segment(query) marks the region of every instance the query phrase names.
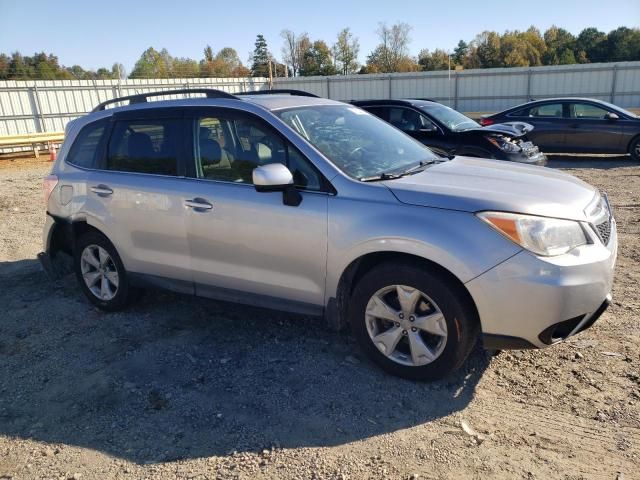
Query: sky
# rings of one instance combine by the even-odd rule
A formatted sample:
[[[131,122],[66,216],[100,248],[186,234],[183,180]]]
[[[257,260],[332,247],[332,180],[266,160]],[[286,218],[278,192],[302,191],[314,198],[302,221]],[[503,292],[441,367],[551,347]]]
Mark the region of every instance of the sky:
[[[239,1],[195,0],[170,1],[112,0],[97,2],[86,0],[39,1],[35,0],[0,0],[0,52],[9,53],[19,50],[24,56],[43,51],[57,55],[61,64],[67,66],[78,64],[84,68],[110,67],[115,62],[123,63],[129,73],[143,51],[152,45],[155,49],[167,48],[172,56],[203,59],[203,49],[208,43],[215,51],[228,46],[237,50],[242,61],[247,63],[257,34],[262,32],[274,56],[281,58],[282,39],[279,33],[286,28],[298,33],[307,32],[312,40],[323,39],[331,46],[341,28],[349,26],[360,42],[360,62],[364,61],[377,44],[376,30],[380,22],[392,23],[405,22],[412,26],[410,50],[414,56],[423,48],[453,50],[460,39],[469,41],[482,31],[524,30],[533,24],[542,31],[554,24],[577,34],[584,28],[594,26],[606,33],[619,26],[640,27],[640,0],[531,0],[527,1],[483,0],[457,0],[453,2],[423,0],[379,1],[320,0],[316,1],[276,1],[243,0]]]

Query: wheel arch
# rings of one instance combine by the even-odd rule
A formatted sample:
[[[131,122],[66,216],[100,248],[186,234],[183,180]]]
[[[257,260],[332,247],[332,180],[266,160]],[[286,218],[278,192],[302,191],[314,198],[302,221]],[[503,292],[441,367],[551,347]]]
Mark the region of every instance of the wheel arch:
[[[633,137],[630,140],[627,145],[626,150],[627,153],[631,154],[631,148],[634,142],[639,141],[640,139],[640,133],[638,134],[637,134]]]
[[[327,321],[332,330],[343,330],[347,324],[347,309],[351,295],[355,286],[362,277],[373,268],[384,263],[401,263],[426,269],[439,274],[459,292],[472,308],[476,322],[480,325],[479,314],[475,303],[470,293],[461,280],[449,270],[436,262],[414,254],[396,251],[378,251],[364,254],[352,261],[341,273],[337,286],[335,297],[330,298],[327,307]]]

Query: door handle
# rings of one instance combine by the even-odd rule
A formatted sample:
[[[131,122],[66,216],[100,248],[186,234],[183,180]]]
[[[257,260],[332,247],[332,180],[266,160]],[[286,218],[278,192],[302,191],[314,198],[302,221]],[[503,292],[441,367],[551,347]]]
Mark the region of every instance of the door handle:
[[[113,194],[113,190],[108,187],[108,186],[100,184],[100,185],[95,186],[91,187],[91,191],[95,193],[100,196],[108,196],[112,194]]]
[[[213,209],[213,205],[205,200],[201,198],[193,198],[195,199],[185,201],[185,206],[193,209],[197,211],[207,211]]]

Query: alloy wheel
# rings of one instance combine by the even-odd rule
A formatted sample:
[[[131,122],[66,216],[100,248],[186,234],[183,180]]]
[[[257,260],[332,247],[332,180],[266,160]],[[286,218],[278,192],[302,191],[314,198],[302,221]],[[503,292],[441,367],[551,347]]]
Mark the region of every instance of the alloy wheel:
[[[407,366],[422,366],[433,362],[441,355],[446,345],[448,333],[445,318],[439,307],[423,292],[413,287],[402,285],[390,285],[379,290],[373,294],[367,305],[365,313],[365,320],[368,333],[376,348],[388,358],[397,363]]]
[[[101,300],[108,301],[112,300],[117,293],[119,282],[119,277],[115,263],[107,251],[102,247],[95,245],[88,245],[84,249],[80,258],[82,277],[87,287],[91,292],[95,296]]]

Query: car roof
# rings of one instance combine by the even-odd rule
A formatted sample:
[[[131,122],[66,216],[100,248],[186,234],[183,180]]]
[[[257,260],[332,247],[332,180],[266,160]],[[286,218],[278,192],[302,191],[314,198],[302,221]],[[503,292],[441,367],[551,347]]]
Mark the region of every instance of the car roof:
[[[599,105],[606,109],[611,110],[623,115],[625,118],[634,119],[638,118],[633,113],[623,108],[611,103],[597,99],[585,97],[553,97],[534,100],[520,104],[490,115],[482,116],[485,118],[491,118],[509,114],[516,111],[533,106],[557,102],[585,102]]]
[[[259,95],[243,94],[239,98],[259,105],[271,111],[306,106],[335,105],[344,105],[344,103],[334,100],[318,97],[301,96],[285,94]]]
[[[357,100],[353,100],[349,103],[359,106],[370,106],[382,104],[393,105],[418,106],[442,105],[434,100],[426,99],[421,99],[417,98],[415,99],[375,99]]]

